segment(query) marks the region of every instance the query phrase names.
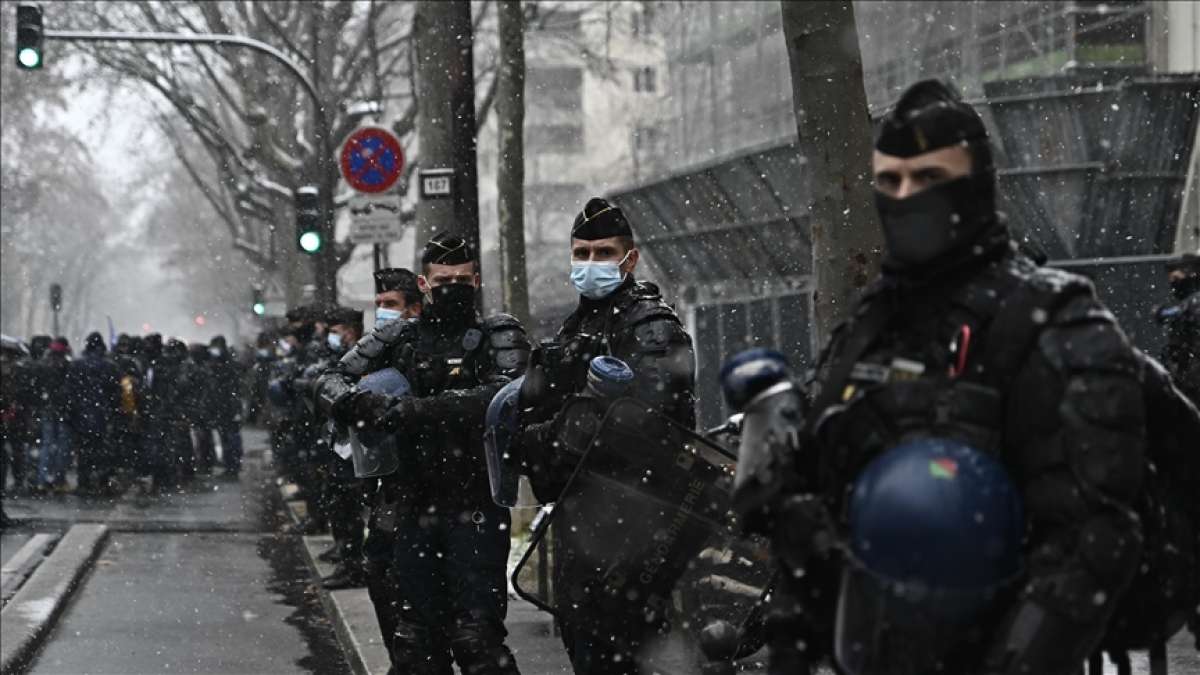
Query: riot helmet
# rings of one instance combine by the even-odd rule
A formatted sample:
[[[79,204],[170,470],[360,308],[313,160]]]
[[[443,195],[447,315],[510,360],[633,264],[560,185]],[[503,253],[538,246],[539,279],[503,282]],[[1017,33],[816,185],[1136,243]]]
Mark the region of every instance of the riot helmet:
[[[359,478],[368,478],[384,476],[394,473],[399,467],[399,449],[395,434],[387,430],[366,428],[360,429],[350,428],[349,437],[355,476]],[[363,377],[355,387],[356,391],[395,397],[404,396],[412,393],[409,381],[399,370],[389,367],[371,373]]]
[[[900,444],[875,459],[856,479],[848,507],[848,539],[837,613],[835,651],[839,665],[850,675],[924,675],[935,672],[962,672],[978,654],[1005,596],[1022,573],[1021,543],[1024,530],[1024,515],[1018,491],[1001,464],[988,455],[953,440],[926,438]]]

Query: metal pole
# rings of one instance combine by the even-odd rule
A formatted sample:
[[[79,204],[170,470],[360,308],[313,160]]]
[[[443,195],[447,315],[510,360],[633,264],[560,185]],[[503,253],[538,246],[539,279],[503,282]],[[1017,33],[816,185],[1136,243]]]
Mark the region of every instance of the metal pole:
[[[301,83],[313,104],[319,156],[318,163],[322,175],[320,185],[328,194],[322,196],[322,211],[325,221],[322,234],[323,239],[331,240],[333,231],[332,190],[336,180],[327,176],[332,170],[331,130],[317,89],[313,82],[303,71],[300,66],[271,45],[249,37],[230,34],[193,34],[156,32],[45,30],[43,34],[45,39],[52,40],[98,42],[137,42],[191,44],[206,44],[216,46],[240,46],[266,54],[285,66]],[[319,273],[324,252],[317,262]],[[323,287],[323,279],[319,279],[319,287]]]
[[[299,80],[314,103],[315,114],[319,125],[328,132],[328,127],[318,93],[313,83],[297,64],[273,46],[252,38],[230,34],[192,34],[157,32],[85,31],[59,30],[45,30],[44,38],[50,40],[108,42],[138,42],[225,45],[241,46],[267,54],[288,68]]]
[[[53,308],[53,334],[56,338],[60,335],[59,324],[59,308]]]

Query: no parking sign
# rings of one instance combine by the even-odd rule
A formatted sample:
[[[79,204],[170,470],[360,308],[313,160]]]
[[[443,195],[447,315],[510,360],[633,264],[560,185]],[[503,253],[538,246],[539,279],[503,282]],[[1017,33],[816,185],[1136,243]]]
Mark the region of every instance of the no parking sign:
[[[363,126],[351,133],[343,143],[339,154],[341,174],[351,188],[359,192],[375,194],[386,191],[395,185],[403,170],[404,164],[404,154],[398,138],[387,128],[376,126]]]

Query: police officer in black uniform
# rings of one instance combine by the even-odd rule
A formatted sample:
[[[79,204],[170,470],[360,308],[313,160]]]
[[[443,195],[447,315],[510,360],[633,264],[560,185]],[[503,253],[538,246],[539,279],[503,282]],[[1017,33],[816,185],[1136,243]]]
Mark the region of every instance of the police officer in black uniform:
[[[1142,530],[1132,505],[1141,488],[1146,435],[1142,363],[1085,278],[1037,267],[1016,250],[1002,217],[995,212],[995,173],[986,130],[976,112],[941,82],[927,80],[911,86],[881,123],[873,160],[877,204],[886,244],[882,273],[835,332],[819,360],[797,452],[779,454],[784,480],[749,481],[745,489],[779,493],[754,495],[761,508],[743,516],[774,537],[774,553],[784,568],[769,626],[773,673],[808,673],[834,649],[834,612],[844,555],[826,544],[829,532],[845,532],[851,486],[868,464],[904,443],[927,437],[962,444],[1001,460],[1023,497],[1026,524],[1023,576],[998,598],[994,622],[974,635],[979,642],[962,664],[937,650],[963,646],[947,635],[942,644],[905,642],[891,635],[891,649],[925,650],[944,672],[1057,675],[1075,672],[1098,645],[1119,599],[1138,569]],[[876,635],[847,635],[839,628],[838,642],[848,649],[873,649]],[[930,466],[928,470],[953,477],[953,467]],[[881,636],[896,626],[874,625]]]
[[[1157,313],[1157,320],[1168,328],[1168,344],[1162,356],[1163,363],[1169,371],[1176,384],[1196,405],[1200,407],[1200,252],[1184,254],[1179,260],[1168,263],[1168,278],[1176,303],[1160,308]]]
[[[479,279],[474,250],[463,238],[440,233],[427,244],[422,255],[423,273],[417,280],[426,300],[420,319],[386,322],[361,341],[317,385],[318,404],[343,425],[392,431],[400,440],[400,469],[383,480],[388,502],[393,504],[394,557],[389,572],[398,604],[390,650],[396,672],[437,675],[451,673],[451,656],[465,674],[518,673],[515,660],[505,644],[506,585],[505,569],[509,546],[509,512],[491,501],[482,444],[484,413],[494,394],[507,382],[524,372],[530,347],[522,325],[512,316],[495,315],[481,321],[475,309]],[[413,395],[397,398],[355,390],[355,382],[363,375],[389,366],[398,369],[410,382]]]
[[[335,544],[334,554],[336,567],[333,572],[322,580],[322,586],[329,591],[367,585],[362,561],[364,537],[362,516],[363,500],[363,485],[355,476],[352,463],[331,451],[327,454],[321,498],[323,511],[326,515]],[[306,370],[305,377],[314,379],[337,362],[361,338],[363,327],[363,311],[350,308],[336,307],[327,314],[327,344],[329,349],[327,357]]]
[[[521,450],[534,493],[543,503],[556,501],[575,467],[575,455],[560,451],[564,425],[577,426],[580,420],[565,420],[564,399],[585,389],[590,359],[603,355],[617,357],[631,367],[634,377],[627,394],[690,429],[695,425],[694,400],[695,362],[692,341],[672,307],[665,302],[655,284],[636,280],[633,274],[640,257],[629,221],[618,207],[600,198],[592,198],[576,218],[571,233],[572,283],[580,294],[578,307],[564,322],[556,338],[539,346],[521,392],[521,405],[534,408],[530,415],[522,414]],[[586,626],[562,624],[562,638],[577,673],[637,673],[636,652],[657,626],[645,623],[639,607],[632,607],[630,616],[597,616]]]

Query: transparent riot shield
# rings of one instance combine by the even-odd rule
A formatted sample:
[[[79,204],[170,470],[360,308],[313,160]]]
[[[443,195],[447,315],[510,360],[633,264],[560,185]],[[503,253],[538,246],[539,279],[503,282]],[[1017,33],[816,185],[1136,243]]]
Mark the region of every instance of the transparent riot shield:
[[[383,431],[350,428],[348,432],[348,442],[350,447],[355,476],[359,478],[369,478],[385,476],[395,472],[399,465],[399,452],[394,434]],[[394,368],[386,368],[371,373],[363,377],[356,386],[358,390],[394,396],[408,395],[411,391],[411,387],[406,377]]]
[[[519,595],[557,616],[568,630],[585,631],[638,645],[633,651],[645,669],[671,673],[696,673],[702,658],[698,647],[701,631],[722,621],[739,631],[738,657],[755,650],[753,620],[771,578],[766,545],[739,537],[729,506],[733,464],[726,450],[631,398],[614,402],[592,433],[581,434],[562,451],[577,455],[580,460],[549,515],[541,521],[512,577]],[[574,426],[592,430],[585,420]]]

